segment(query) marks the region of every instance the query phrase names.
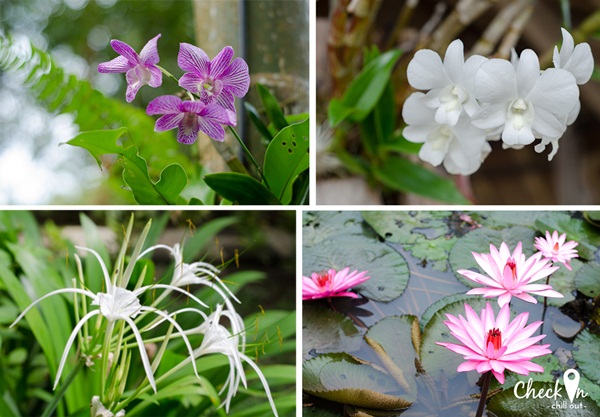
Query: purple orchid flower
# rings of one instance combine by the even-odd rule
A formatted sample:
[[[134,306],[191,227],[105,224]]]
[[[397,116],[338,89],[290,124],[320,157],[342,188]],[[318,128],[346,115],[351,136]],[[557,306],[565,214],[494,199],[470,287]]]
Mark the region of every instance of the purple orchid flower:
[[[126,95],[126,101],[130,103],[133,101],[139,89],[144,85],[149,85],[154,88],[159,87],[162,83],[162,72],[156,65],[159,61],[159,57],[157,47],[157,42],[161,34],[160,34],[148,41],[141,51],[139,55],[127,44],[118,40],[110,40],[111,47],[120,55],[112,60],[98,65],[98,71],[101,73],[126,73],[127,86]]]
[[[224,47],[220,53],[211,61],[203,50],[193,45],[181,42],[178,57],[178,66],[186,72],[179,80],[179,85],[192,93],[200,95],[201,100],[207,104],[214,102],[231,111],[235,111],[234,97],[244,97],[248,91],[250,82],[248,66],[244,60],[238,57],[231,61],[234,54],[233,48],[229,46]]]
[[[224,130],[222,125],[236,126],[236,113],[226,109],[215,103],[211,103],[207,104],[201,101],[182,101],[179,97],[171,95],[164,95],[156,98],[149,103],[146,112],[149,115],[164,114],[156,122],[155,127],[155,131],[166,131],[178,127],[177,139],[179,143],[192,144],[196,141],[198,132],[201,131],[213,139],[220,142],[224,140]]]

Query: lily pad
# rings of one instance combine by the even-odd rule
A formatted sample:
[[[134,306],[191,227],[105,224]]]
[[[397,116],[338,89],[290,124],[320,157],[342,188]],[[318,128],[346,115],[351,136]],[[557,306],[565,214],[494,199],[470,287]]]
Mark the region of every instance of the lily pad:
[[[333,239],[350,235],[368,236],[375,237],[375,233],[364,223],[360,213],[347,211],[321,211],[319,212],[305,212],[303,216],[303,246],[310,247],[318,244],[327,239]]]
[[[587,296],[593,298],[600,294],[600,263],[596,262],[589,262],[581,267],[575,276],[575,287],[578,291]]]
[[[536,221],[535,224],[538,230],[544,234],[548,230],[551,234],[555,229],[559,234],[566,233],[567,237],[567,241],[572,240],[576,241],[580,244],[576,248],[580,257],[588,260],[593,259],[600,243],[600,234],[596,228],[581,219],[576,218],[565,212],[547,212],[546,215]]]
[[[512,253],[519,242],[523,242],[523,252],[528,256],[533,253],[534,231],[530,229],[520,226],[516,226],[500,230],[496,230],[485,228],[480,228],[469,232],[462,238],[457,241],[450,251],[450,255],[449,259],[451,267],[459,281],[470,287],[476,287],[480,285],[455,272],[459,269],[470,269],[482,272],[479,267],[474,258],[471,252],[482,253],[489,253],[490,244],[493,244],[497,249],[505,241]]]
[[[561,396],[557,398],[549,398],[545,396],[541,398],[534,398],[532,393],[529,398],[519,398],[515,396],[515,389],[507,389],[493,397],[487,406],[487,410],[497,416],[506,417],[540,416],[549,417],[594,417],[600,415],[600,407],[589,397],[574,399],[573,404],[566,397],[563,386]],[[542,390],[551,395],[554,391],[555,383],[551,382],[532,382],[531,389],[538,393]],[[524,396],[527,391],[527,384],[524,386],[519,386],[516,393],[520,396]]]
[[[346,352],[353,352],[359,349],[362,343],[362,336],[359,331],[355,326],[352,320],[342,314],[321,306],[304,304],[303,309],[302,336],[303,344],[302,342],[303,354],[305,357],[313,352],[319,353],[338,352],[342,350]]]
[[[380,212],[376,211],[363,211],[362,216],[386,242],[402,244],[405,249],[411,251],[412,255],[418,258],[424,259],[433,264],[433,269],[440,271],[447,271],[447,263],[448,253],[457,238],[449,236],[449,230],[446,220],[451,214],[451,212],[436,211],[432,212],[420,211],[397,212],[391,211]]]
[[[572,270],[569,270],[560,264],[560,268],[551,275],[549,282],[553,289],[562,294],[565,298],[559,298],[547,297],[547,303],[549,306],[560,307],[569,302],[575,299],[574,293],[575,291],[575,276],[584,264],[580,260],[575,259],[570,262]],[[545,284],[545,279],[543,279],[535,283]],[[543,297],[537,296],[538,301],[543,301]]]
[[[481,297],[470,295],[465,294],[467,293],[459,293],[446,296],[436,301],[428,307],[422,315],[420,322],[421,328],[423,331],[433,316],[440,310],[444,307],[450,304],[455,302],[460,301],[464,304],[465,302],[468,303],[472,300],[478,299]]]
[[[600,356],[600,337],[591,333],[586,329],[577,336],[574,342],[574,346],[573,355],[580,369],[589,380],[597,384],[600,384],[600,368],[598,365],[598,359]]]
[[[539,211],[524,210],[522,211],[497,211],[475,212],[469,213],[473,218],[478,220],[485,228],[498,229],[515,226],[532,227],[537,219],[544,215],[547,212]]]
[[[416,397],[416,383],[414,377],[416,373],[415,362],[416,354],[411,335],[413,322],[417,319],[415,316],[406,316],[389,316],[384,318],[369,328],[364,337],[366,342],[372,347],[386,369],[389,373],[407,393],[405,396],[413,402]]]
[[[375,239],[357,235],[339,235],[334,239],[323,240],[318,244],[303,247],[303,274],[308,277],[313,272],[325,270],[332,268],[339,270],[349,266],[351,270],[367,271],[371,278],[355,289],[372,300],[385,302],[390,301],[400,296],[406,287],[409,277],[409,271],[406,261],[403,256],[385,244]]]
[[[442,346],[436,344],[436,342],[443,342],[460,343],[450,333],[450,331],[444,323],[447,319],[445,314],[460,315],[465,316],[464,300],[459,300],[445,305],[433,314],[424,328],[421,347],[420,350],[421,362],[426,371],[433,379],[437,379],[442,371],[449,379],[458,374],[456,370],[459,364],[465,361],[461,355],[457,354]],[[472,297],[467,303],[479,314],[481,310],[485,307],[487,301],[481,297]]]
[[[346,404],[375,409],[396,409],[408,407],[411,402],[397,396],[400,388],[391,376],[380,370],[347,354],[337,353],[333,354],[325,354],[307,361],[303,362],[303,390],[318,397]]]

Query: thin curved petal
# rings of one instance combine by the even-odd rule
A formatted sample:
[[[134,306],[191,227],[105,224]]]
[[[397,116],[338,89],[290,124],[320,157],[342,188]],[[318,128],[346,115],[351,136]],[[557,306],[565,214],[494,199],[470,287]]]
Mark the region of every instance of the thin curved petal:
[[[143,366],[150,385],[153,389],[156,394],[157,390],[151,367],[147,353],[145,349],[143,340],[139,331],[134,321],[128,317],[125,317],[124,320],[130,325],[131,329],[134,334],[138,347]]]
[[[147,65],[156,65],[159,61],[159,56],[157,48],[157,42],[161,35],[162,34],[158,34],[158,35],[148,41],[141,51],[139,55],[142,62]]]
[[[110,44],[114,51],[123,56],[131,63],[135,65],[139,64],[140,62],[138,54],[127,44],[119,40],[111,40]]]
[[[107,62],[101,63],[98,66],[98,71],[101,73],[126,73],[127,71],[135,66],[135,64],[130,62],[128,59],[122,56],[119,56]]]
[[[90,248],[79,246],[75,246],[75,248],[92,253],[95,256],[99,263],[101,267],[103,274],[107,291],[108,291],[112,288],[112,284],[110,278],[106,265],[103,260],[98,253],[94,250]]]
[[[182,43],[181,42],[177,60],[179,66],[182,70],[196,72],[205,79],[210,74],[210,61],[206,53],[201,49],[193,45],[186,43]]]

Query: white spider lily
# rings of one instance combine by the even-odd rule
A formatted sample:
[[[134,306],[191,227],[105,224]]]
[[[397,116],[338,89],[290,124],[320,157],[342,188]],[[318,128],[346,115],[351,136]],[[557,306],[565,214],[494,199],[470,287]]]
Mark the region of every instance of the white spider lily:
[[[232,330],[234,334],[240,334],[242,339],[242,350],[245,350],[245,335],[243,331],[244,326],[243,321],[236,312],[235,308],[230,299],[234,299],[237,303],[241,303],[217,275],[220,271],[217,267],[205,262],[195,262],[188,264],[183,261],[183,249],[178,243],[171,247],[166,245],[158,244],[147,249],[140,254],[139,258],[157,249],[164,249],[170,252],[174,260],[174,270],[172,279],[170,285],[178,287],[190,285],[201,285],[210,287],[220,295],[231,314]],[[178,311],[186,311],[185,309]]]
[[[196,358],[207,354],[218,353],[226,355],[229,361],[230,367],[229,377],[219,393],[220,394],[228,387],[229,387],[226,399],[223,404],[227,412],[232,398],[236,394],[241,380],[244,386],[247,387],[246,379],[242,363],[242,360],[252,367],[256,372],[264,388],[273,412],[276,417],[278,416],[267,381],[257,365],[246,355],[241,351],[238,341],[238,336],[229,332],[229,330],[219,323],[221,316],[225,316],[229,318],[230,322],[234,322],[232,315],[236,315],[236,312],[227,311],[223,311],[222,306],[218,304],[214,312],[209,315],[202,324],[191,331],[194,332],[204,334],[204,338],[199,348],[195,350]]]
[[[88,320],[97,315],[101,315],[108,320],[111,331],[113,323],[118,320],[124,320],[130,327],[135,337],[144,369],[150,385],[156,393],[156,386],[150,362],[144,346],[142,337],[133,319],[143,312],[152,312],[160,316],[162,321],[167,320],[176,328],[183,338],[191,358],[194,352],[184,331],[175,320],[166,313],[153,307],[142,306],[139,301],[139,296],[148,289],[161,288],[183,293],[200,305],[206,307],[204,303],[188,292],[180,288],[171,285],[159,284],[142,287],[132,291],[112,284],[105,264],[99,254],[94,250],[83,247],[76,248],[92,253],[97,259],[100,264],[105,281],[106,291],[95,294],[88,290],[76,288],[66,288],[53,291],[32,302],[15,320],[10,327],[12,327],[23,318],[28,311],[44,299],[59,293],[76,293],[84,295],[92,299],[92,305],[99,305],[98,309],[89,312],[78,321],[67,342],[60,361],[53,389],[56,389],[65,364],[68,353],[79,331]],[[194,360],[192,362],[195,374],[199,378]]]
[[[121,410],[115,414],[110,411],[111,410],[106,409],[104,405],[100,401],[99,396],[93,396],[91,403],[91,417],[125,417],[125,411]]]

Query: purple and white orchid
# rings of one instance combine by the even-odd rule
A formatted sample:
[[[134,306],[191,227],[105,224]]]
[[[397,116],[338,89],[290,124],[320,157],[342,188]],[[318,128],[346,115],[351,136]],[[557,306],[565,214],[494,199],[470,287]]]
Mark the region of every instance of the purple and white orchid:
[[[126,73],[127,86],[126,95],[126,101],[129,103],[133,101],[140,88],[144,85],[149,85],[154,88],[159,87],[162,83],[162,72],[156,65],[159,61],[159,57],[157,47],[157,42],[161,35],[160,33],[146,43],[139,56],[131,46],[119,40],[110,40],[111,47],[120,55],[110,61],[99,64],[97,69],[101,73]]]
[[[179,97],[170,95],[164,95],[156,98],[149,103],[146,112],[149,115],[164,114],[156,122],[155,127],[155,131],[166,131],[178,127],[177,139],[179,143],[192,144],[196,141],[199,130],[203,132],[213,139],[220,142],[224,140],[224,130],[222,125],[236,126],[236,115],[234,112],[224,108],[218,104],[214,103],[207,104],[201,101],[182,101]]]
[[[234,53],[233,47],[225,46],[215,57],[212,61],[202,49],[187,43],[181,43],[178,58],[178,64],[180,68],[187,72],[179,79],[179,85],[194,94],[198,94],[205,104],[216,103],[229,110],[235,111],[234,96],[240,98],[246,95],[249,89],[250,81],[248,66],[244,60],[238,57],[232,60]]]

